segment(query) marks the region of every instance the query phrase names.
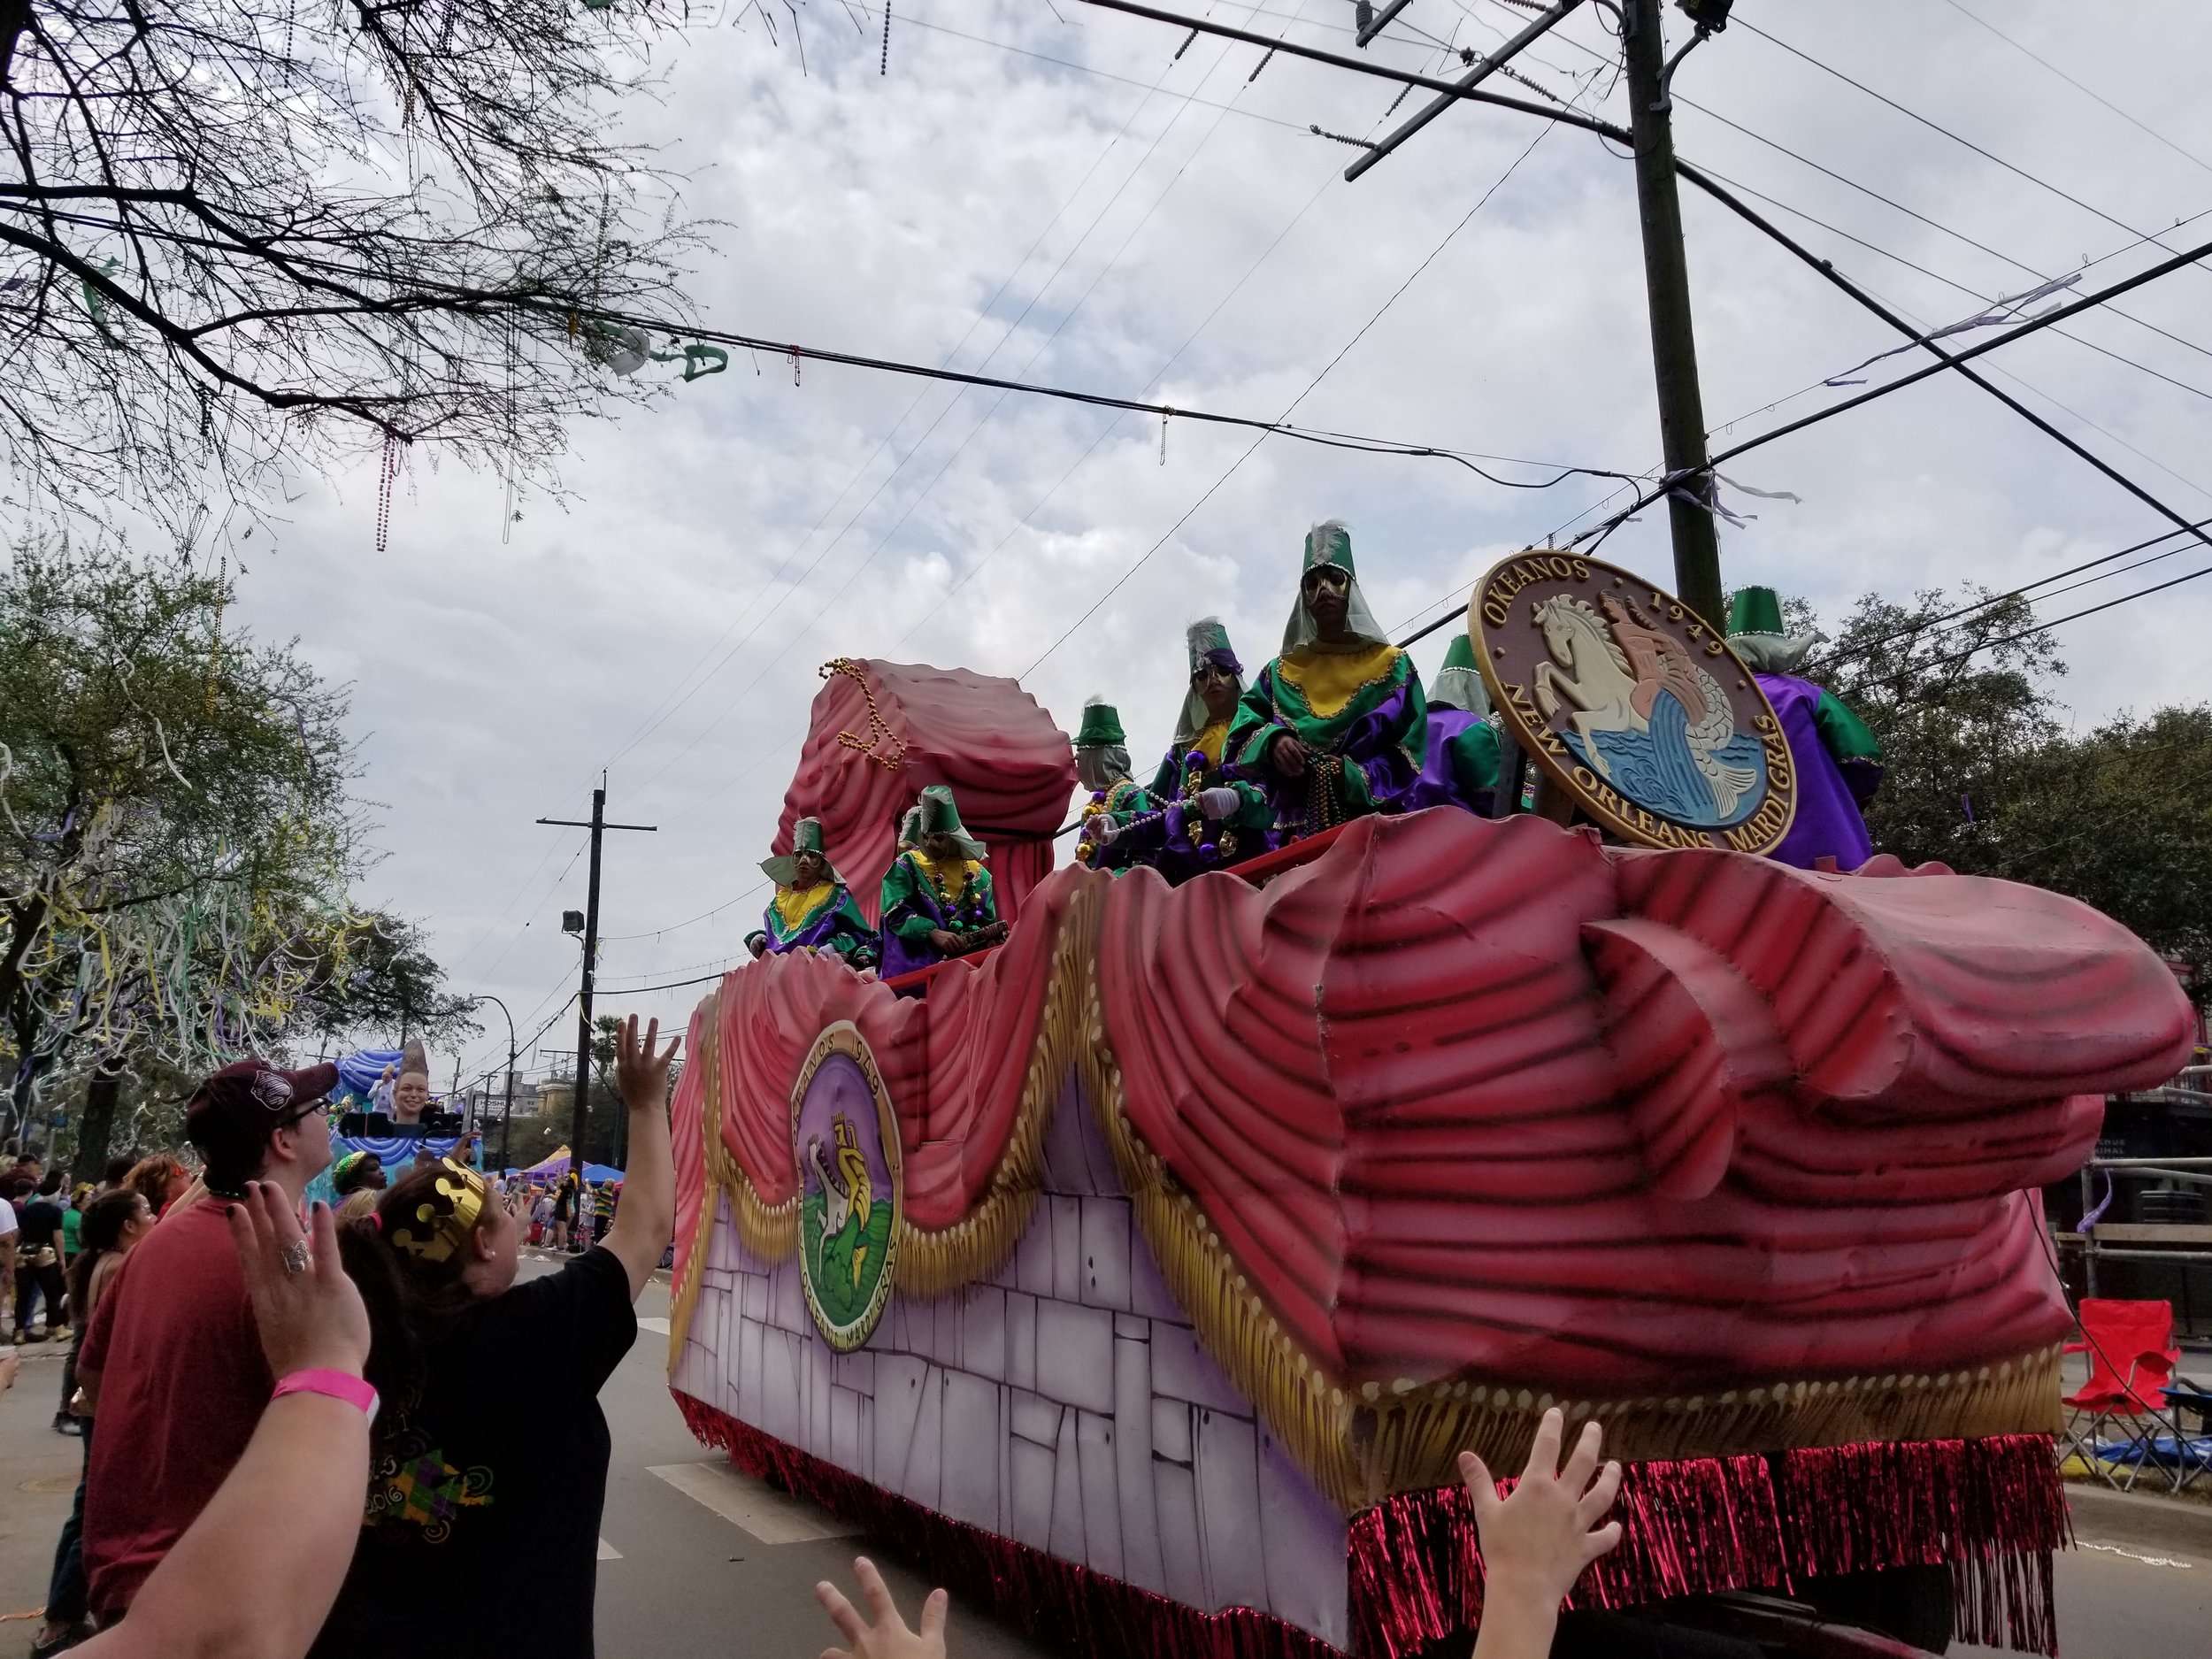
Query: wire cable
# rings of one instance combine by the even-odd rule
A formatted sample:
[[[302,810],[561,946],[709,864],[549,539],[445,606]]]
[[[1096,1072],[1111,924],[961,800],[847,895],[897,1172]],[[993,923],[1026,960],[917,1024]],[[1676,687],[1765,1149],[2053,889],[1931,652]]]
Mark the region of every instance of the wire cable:
[[[2146,233],[1955,132],[1763,29],[1747,19],[1735,19],[1745,30],[2005,170],[2128,234],[2165,247],[2155,234]]]
[[[1542,127],[1479,200],[1323,368],[1284,411],[1284,422],[1360,342],[1509,180],[1553,128]],[[1249,446],[1163,534],[1017,677],[1026,680],[1133,577],[1229,480],[1271,434],[1263,429]],[[1120,0],[1084,0],[1087,4],[1118,4]]]
[[[1944,0],[1950,6],[2006,44],[2028,58],[2112,113],[2198,167],[2212,173],[2212,165],[2143,123],[2126,110],[2106,98],[1985,19],[1956,0]]]

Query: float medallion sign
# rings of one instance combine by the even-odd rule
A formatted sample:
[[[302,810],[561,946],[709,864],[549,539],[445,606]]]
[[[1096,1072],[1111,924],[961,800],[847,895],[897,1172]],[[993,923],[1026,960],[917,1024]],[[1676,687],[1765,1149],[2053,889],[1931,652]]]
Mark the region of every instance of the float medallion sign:
[[[1660,848],[1710,846],[1763,855],[1778,844],[1791,826],[1795,806],[1795,773],[1778,718],[1752,673],[1712,629],[1680,602],[1627,571],[1570,552],[1531,550],[1498,565],[1478,584],[1469,607],[1470,641],[1506,729],[1591,819],[1625,840]]]

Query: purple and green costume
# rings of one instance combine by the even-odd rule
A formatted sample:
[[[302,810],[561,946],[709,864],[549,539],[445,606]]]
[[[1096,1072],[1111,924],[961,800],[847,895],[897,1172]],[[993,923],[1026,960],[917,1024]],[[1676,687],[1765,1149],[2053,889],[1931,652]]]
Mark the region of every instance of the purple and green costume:
[[[1785,864],[1809,870],[1830,857],[1839,871],[1855,871],[1871,858],[1873,849],[1862,810],[1873,797],[1884,776],[1878,741],[1863,722],[1825,689],[1791,672],[1802,663],[1816,641],[1816,636],[1786,634],[1778,597],[1771,588],[1747,586],[1731,600],[1728,630],[1730,646],[1747,666],[1775,710],[1796,768],[1796,805],[1793,826],[1770,856]]]
[[[1228,734],[1226,754],[1233,775],[1263,788],[1279,834],[1294,839],[1373,811],[1404,811],[1428,758],[1426,701],[1412,660],[1384,637],[1359,591],[1348,530],[1330,520],[1308,534],[1301,579],[1316,567],[1333,566],[1349,579],[1343,640],[1324,642],[1301,594],[1286,632],[1283,651],[1247,689]],[[1277,739],[1287,734],[1300,745],[1307,764],[1302,776],[1283,777],[1274,767],[1271,752]]]
[[[931,941],[933,932],[941,931],[964,937],[990,926],[998,920],[990,873],[984,863],[985,848],[965,832],[950,787],[937,783],[923,788],[915,810],[913,831],[917,845],[900,853],[883,880],[880,902],[882,974],[887,979],[933,965],[946,957]],[[958,862],[938,864],[924,849],[933,835],[950,835],[958,849]]]
[[[884,879],[882,890],[882,974],[886,979],[935,964],[945,957],[930,941],[932,932],[941,930],[958,935],[972,933],[998,920],[989,872],[979,860],[970,858],[956,872],[942,871],[917,849],[900,854]],[[949,885],[956,873],[963,880],[960,891],[954,895]]]
[[[841,882],[826,881],[803,893],[783,886],[764,910],[759,937],[764,939],[767,954],[782,954],[803,949],[834,953],[856,971],[875,966],[878,959],[878,934],[868,926],[850,892]]]
[[[1496,729],[1488,722],[1489,699],[1475,666],[1470,637],[1463,631],[1452,638],[1428,701],[1426,760],[1406,801],[1408,810],[1449,804],[1486,818],[1494,815],[1494,798],[1501,771],[1502,745]]]
[[[1873,850],[1863,812],[1883,779],[1878,744],[1864,724],[1824,688],[1797,677],[1760,672],[1753,676],[1775,710],[1797,769],[1797,803],[1792,827],[1770,856],[1783,863],[1809,870],[1822,856],[1834,857],[1838,870],[1851,871],[1866,863]]]

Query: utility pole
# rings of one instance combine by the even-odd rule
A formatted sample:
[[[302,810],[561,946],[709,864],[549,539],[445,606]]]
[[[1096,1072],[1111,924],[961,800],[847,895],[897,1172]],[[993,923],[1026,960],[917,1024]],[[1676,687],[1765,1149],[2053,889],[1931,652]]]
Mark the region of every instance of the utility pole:
[[[490,1001],[499,1007],[509,1026],[510,1041],[507,1060],[505,1088],[502,1120],[502,1144],[497,1168],[503,1175],[511,1162],[511,1124],[515,1069],[517,1059],[515,1030],[511,1013],[503,999],[492,994],[482,994],[476,1001]]]
[[[539,818],[538,824],[588,828],[591,832],[588,899],[583,927],[579,1027],[571,1148],[571,1172],[576,1180],[580,1201],[583,1188],[584,1146],[593,1042],[593,988],[600,900],[603,834],[607,829],[654,833],[658,826],[607,823],[603,816],[606,791],[603,782],[593,791],[591,817],[588,822]]]
[[[1665,56],[1663,21],[1665,0],[1620,0],[1636,178],[1664,465],[1681,482],[1667,497],[1674,554],[1674,588],[1680,598],[1717,632],[1725,622],[1714,515],[1687,497],[1709,497],[1711,486],[1676,173],[1668,85],[1680,58],[1724,27],[1732,0],[1678,0],[1696,27],[1694,36],[1670,61]],[[1582,0],[1557,0],[1493,53],[1478,60],[1453,83],[1458,90],[1471,90],[1576,12]],[[1364,151],[1344,173],[1354,182],[1460,99],[1445,92]],[[1393,6],[1361,27],[1362,46],[1402,8]]]
[[[1668,82],[1675,65],[1665,58],[1663,28],[1663,0],[1622,0],[1626,72],[1663,460],[1670,475],[1687,475],[1667,499],[1672,536],[1675,592],[1717,632],[1725,622],[1715,514],[1683,497],[1710,495],[1706,431],[1697,366],[1688,277],[1678,197]],[[1713,26],[1700,19],[1696,35],[1684,53],[1708,36]],[[1699,8],[1725,19],[1726,6]]]

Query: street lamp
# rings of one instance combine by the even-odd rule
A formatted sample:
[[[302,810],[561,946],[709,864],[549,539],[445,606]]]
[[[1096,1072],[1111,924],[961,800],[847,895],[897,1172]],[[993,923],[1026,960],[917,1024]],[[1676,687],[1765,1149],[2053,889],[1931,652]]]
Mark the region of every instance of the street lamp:
[[[485,993],[474,999],[478,1002],[489,1001],[499,1006],[509,1025],[510,1037],[502,1126],[502,1143],[498,1171],[503,1177],[509,1163],[511,1151],[511,1122],[514,1073],[517,1056],[515,1029],[511,1012],[500,997]]]

